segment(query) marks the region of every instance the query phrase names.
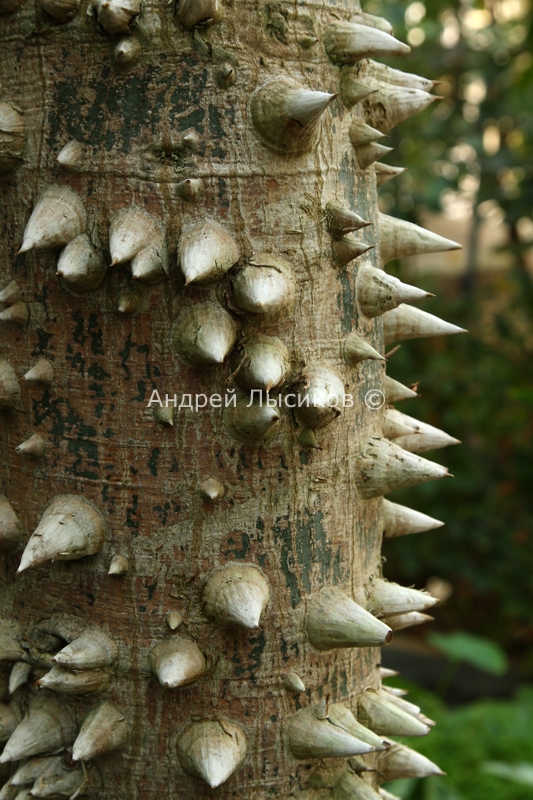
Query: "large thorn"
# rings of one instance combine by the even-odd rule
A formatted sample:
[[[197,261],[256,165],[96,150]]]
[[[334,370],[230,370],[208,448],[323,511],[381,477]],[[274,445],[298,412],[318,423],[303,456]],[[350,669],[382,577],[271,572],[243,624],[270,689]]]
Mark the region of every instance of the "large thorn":
[[[381,751],[386,749],[390,746],[381,737],[357,720],[351,710],[344,703],[337,703],[329,705],[322,701],[326,705],[327,713],[327,718],[334,724],[340,727],[359,740],[371,746],[376,751]]]
[[[64,186],[52,185],[46,189],[40,197],[25,228],[23,243],[18,253],[24,253],[34,248],[43,249],[52,249],[64,246],[77,236],[85,231],[87,222],[87,217],[84,205],[78,195],[71,188]]]
[[[381,144],[378,142],[374,142],[357,147],[356,156],[358,165],[361,170],[365,170],[373,163],[384,157],[394,149]]]
[[[54,372],[51,362],[45,359],[39,359],[34,366],[27,371],[23,377],[25,381],[30,382],[44,383],[49,384],[53,382],[54,378]]]
[[[86,768],[84,772],[81,765],[66,765],[64,756],[60,756],[51,760],[44,770],[40,773],[31,789],[31,798],[54,798],[58,797],[67,798],[75,797],[86,793],[81,790],[87,787]]]
[[[229,564],[213,573],[209,576],[203,595],[203,607],[206,615],[222,625],[235,625],[248,629],[255,629],[259,627],[260,620],[270,598],[270,588],[268,580],[260,569],[252,565],[246,564]]]
[[[242,311],[255,316],[258,320],[274,322],[287,317],[292,313],[296,300],[296,283],[293,269],[290,263],[279,256],[263,252],[256,255],[241,269],[236,274],[232,282],[232,291],[234,304]]]
[[[433,621],[435,619],[432,616],[414,611],[403,614],[399,614],[383,618],[386,623],[390,626],[393,631],[403,630],[404,629]]]
[[[423,736],[428,734],[430,729],[411,714],[402,709],[390,699],[369,688],[360,696],[358,710],[358,719],[376,733],[385,736]]]
[[[234,238],[224,227],[214,220],[207,219],[205,222],[192,224],[182,229],[178,246],[178,260],[187,285],[192,283],[205,284],[221,278],[238,260],[240,254],[238,246]]]
[[[333,62],[339,64],[347,64],[354,63],[364,58],[383,57],[395,56],[408,54],[410,50],[409,46],[397,40],[388,33],[381,30],[356,23],[344,22],[338,22],[327,29],[325,41],[326,51]]]
[[[396,614],[401,614],[416,611],[423,611],[432,607],[440,601],[425,591],[402,586],[396,583],[379,578],[375,578],[368,589],[369,596],[368,605],[372,613],[381,618]]]
[[[349,109],[369,96],[376,90],[374,87],[364,85],[351,75],[349,71],[343,70],[341,74],[340,94],[343,104]]]
[[[97,628],[88,628],[74,639],[55,655],[53,659],[54,663],[66,669],[74,671],[81,670],[94,670],[110,666],[117,660],[118,652],[116,644],[107,634]]]
[[[418,89],[382,84],[374,84],[380,88],[368,99],[366,106],[371,120],[377,129],[385,133],[412,116],[416,115],[434,103],[442,98]]]
[[[436,316],[412,306],[401,303],[401,305],[385,313],[383,317],[384,340],[386,345],[400,341],[417,338],[424,338],[436,336],[452,335],[468,331],[460,327],[442,320]]]
[[[106,275],[107,267],[102,254],[92,243],[88,235],[84,233],[71,240],[62,251],[59,257],[57,267],[57,274],[65,286],[73,291],[82,292],[94,290],[100,286]]]
[[[12,695],[16,692],[16,690],[27,683],[31,669],[31,665],[23,661],[18,661],[12,667],[9,678],[9,694]]]
[[[348,234],[373,224],[365,220],[357,214],[349,209],[346,209],[335,203],[331,202],[327,204],[326,211],[328,223],[328,229],[330,233],[335,239],[339,239]]]
[[[269,80],[253,93],[251,103],[252,121],[257,134],[267,146],[280,153],[294,156],[306,153],[315,146],[319,138],[321,117],[329,104],[335,99],[336,95],[323,92],[312,91],[285,77],[276,77]]]
[[[353,240],[348,237],[343,237],[332,242],[332,251],[333,259],[336,265],[341,268],[345,266],[353,260],[359,257],[375,246]]]
[[[441,776],[445,774],[438,766],[421,754],[412,750],[406,746],[393,742],[391,748],[385,752],[379,754],[376,759],[376,769],[379,774],[380,778],[383,782],[408,778],[420,778],[432,776]]]
[[[232,376],[237,384],[245,391],[260,389],[267,393],[272,389],[278,388],[285,380],[290,370],[291,360],[289,351],[285,344],[277,337],[257,335],[243,343],[242,350],[238,355],[240,359],[237,369]]]
[[[224,309],[209,303],[203,303],[187,307],[180,314],[173,325],[171,333],[172,349],[186,365],[193,366],[207,366],[221,364],[232,350],[237,337],[237,326],[233,319]]]
[[[123,714],[115,706],[108,702],[104,702],[89,712],[83,723],[73,746],[72,757],[73,761],[89,761],[97,756],[111,752],[121,747],[129,736],[129,727]]]
[[[366,266],[359,271],[357,287],[358,299],[361,309],[366,316],[371,317],[379,316],[403,303],[415,302],[435,295],[426,291],[402,282],[397,278],[371,266]]]
[[[30,786],[35,782],[45,769],[59,758],[63,760],[63,756],[38,756],[29,759],[21,764],[10,779],[10,784],[18,790],[18,787]],[[2,797],[0,792],[0,798]]]
[[[340,647],[373,646],[380,646],[391,642],[392,634],[391,629],[356,603],[348,596],[335,587],[326,587],[309,598],[306,617],[306,632],[310,642],[314,647],[320,650],[327,650]]]
[[[141,11],[141,0],[92,0],[91,7],[96,14],[99,23],[109,34],[131,34],[131,24]]]
[[[392,260],[414,255],[426,254],[461,249],[462,245],[432,232],[417,225],[395,217],[380,213],[378,217],[380,249],[383,265]]]
[[[351,142],[355,149],[361,146],[369,144],[385,137],[384,133],[368,125],[358,118],[354,118],[351,124],[349,133]]]
[[[83,695],[95,692],[102,692],[108,689],[111,684],[112,677],[108,672],[96,669],[83,671],[71,672],[60,667],[53,667],[50,671],[37,681],[35,685],[42,689],[49,689],[57,693]]]
[[[9,739],[0,757],[0,763],[19,760],[35,755],[53,753],[71,745],[74,740],[76,728],[72,714],[68,706],[49,694],[45,697],[37,696],[31,698],[27,712]]]
[[[377,162],[375,164],[376,182],[378,187],[384,183],[397,177],[407,170],[406,168],[394,166]]]
[[[297,759],[322,758],[341,758],[374,752],[377,748],[353,735],[341,718],[336,723],[330,720],[324,703],[315,708],[307,708],[301,711],[289,720],[287,731],[290,751]],[[379,749],[383,747],[381,740],[379,740]]]
[[[185,771],[195,777],[201,778],[212,788],[219,786],[238,770],[245,760],[247,748],[245,735],[240,726],[232,720],[220,717],[219,719],[190,723],[181,734],[178,741],[178,757]]]
[[[353,366],[362,361],[368,359],[373,360],[386,361],[386,359],[373,348],[369,343],[356,333],[351,333],[346,338],[344,342],[344,356],[346,361],[349,365]]]
[[[109,245],[112,261],[111,266],[131,261],[132,275],[139,280],[149,283],[154,283],[162,279],[168,270],[168,258],[165,238],[165,229],[162,223],[143,208],[136,206],[120,209],[111,220],[109,232]]]
[[[300,377],[293,387],[294,394],[297,399],[294,413],[297,420],[303,427],[315,429],[324,427],[332,422],[340,415],[344,400],[345,388],[339,376],[329,368],[317,366],[308,368]]]
[[[357,486],[362,497],[366,499],[380,496],[402,488],[416,485],[433,480],[451,476],[447,469],[441,465],[407,452],[393,443],[383,438],[373,436],[359,455],[356,465],[357,475]]]
[[[28,456],[35,458],[39,458],[43,456],[47,448],[47,443],[40,434],[35,433],[30,437],[15,448],[16,453]]]
[[[390,538],[432,530],[443,526],[444,523],[423,513],[385,499],[383,500],[384,530],[385,538]]]
[[[384,437],[397,443],[396,439],[402,436],[411,434],[415,432],[415,429],[398,417],[395,409],[387,408],[383,417],[382,432]]]
[[[385,376],[384,383],[385,396],[387,404],[399,402],[403,400],[415,398],[419,396],[416,391],[412,388],[404,386],[404,385],[388,376]]]
[[[400,446],[407,451],[415,453],[438,449],[453,445],[460,444],[460,441],[437,428],[407,415],[395,409],[388,409],[389,418],[394,418],[395,421],[401,423],[412,430],[398,436],[396,442]]]
[[[175,688],[186,685],[196,680],[206,672],[207,667],[205,659],[200,649],[196,643],[190,640],[182,638],[175,638],[162,641],[153,648],[150,654],[150,668],[164,688]]]
[[[415,89],[426,92],[430,92],[439,82],[393,68],[379,62],[369,60],[365,67],[364,76],[375,80],[394,85]]]
[[[89,501],[82,496],[74,495],[59,495],[53,499],[45,510],[38,526],[26,546],[18,569],[19,573],[29,568],[51,561],[65,561],[81,559],[99,552],[103,544],[107,530],[107,523],[101,512]]]

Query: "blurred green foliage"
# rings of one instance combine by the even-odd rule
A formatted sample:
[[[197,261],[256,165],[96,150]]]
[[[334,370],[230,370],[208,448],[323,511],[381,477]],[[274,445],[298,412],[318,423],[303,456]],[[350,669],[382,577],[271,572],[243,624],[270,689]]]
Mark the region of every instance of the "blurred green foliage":
[[[451,198],[463,202],[476,218],[505,220],[513,266],[504,273],[484,272],[477,262],[476,225],[465,276],[453,279],[425,275],[423,279],[407,279],[438,295],[422,308],[469,329],[471,335],[406,342],[391,358],[386,372],[407,385],[420,380],[420,398],[399,404],[399,409],[445,430],[463,441],[463,445],[427,454],[448,466],[456,480],[435,482],[393,494],[389,498],[446,521],[446,527],[428,533],[403,537],[384,544],[386,578],[421,586],[431,574],[450,581],[455,589],[450,601],[436,609],[437,627],[449,629],[460,627],[498,641],[533,667],[533,623],[531,616],[533,553],[532,455],[533,411],[533,287],[525,256],[533,241],[533,11],[530,0],[434,0],[430,3],[402,0],[367,0],[365,10],[387,17],[393,24],[397,38],[411,42],[412,56],[389,64],[443,82],[436,89],[445,99],[391,131],[391,145],[397,148],[386,161],[409,168],[402,176],[385,184],[380,191],[385,211],[418,222],[421,209],[441,209]],[[386,270],[402,276],[401,265],[389,264]]]
[[[427,642],[444,654],[453,662],[463,661],[468,664],[488,673],[496,675],[503,675],[507,672],[508,664],[505,652],[491,640],[461,631],[455,631],[448,634],[434,632],[428,633]]]
[[[512,701],[483,700],[459,709],[449,710],[433,695],[411,686],[396,678],[393,684],[410,689],[408,699],[422,707],[424,713],[438,723],[429,736],[404,740],[404,744],[422,753],[436,763],[447,773],[445,777],[398,781],[387,784],[386,789],[404,800],[504,800],[531,800],[531,784],[526,783],[533,764],[533,688],[523,688]]]

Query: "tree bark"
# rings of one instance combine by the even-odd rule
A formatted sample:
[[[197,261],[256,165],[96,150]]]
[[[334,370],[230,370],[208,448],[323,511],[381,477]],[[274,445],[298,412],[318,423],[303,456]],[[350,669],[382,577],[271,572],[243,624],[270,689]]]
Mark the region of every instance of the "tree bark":
[[[302,154],[280,154],[262,140],[252,118],[251,94],[269,79],[289,78],[307,89],[338,94],[340,70],[323,47],[326,28],[336,18],[349,20],[357,5],[224,4],[220,20],[187,30],[170,5],[147,3],[131,21],[132,40],[142,45],[137,62],[123,65],[115,37],[102,28],[84,5],[63,25],[28,1],[17,13],[0,17],[0,99],[22,109],[28,137],[20,166],[0,176],[1,220],[0,261],[3,286],[15,278],[30,316],[27,322],[5,321],[1,354],[20,378],[42,358],[54,367],[51,383],[21,381],[20,400],[1,413],[2,491],[22,522],[21,542],[1,559],[0,617],[17,623],[30,676],[10,701],[21,713],[38,691],[47,698],[54,692],[33,686],[50,669],[52,657],[87,624],[107,633],[119,648],[109,687],[86,695],[58,694],[75,715],[77,731],[89,711],[105,699],[122,712],[131,733],[119,750],[94,759],[99,780],[86,790],[102,800],[171,797],[304,797],[314,759],[296,759],[289,749],[287,724],[300,708],[342,701],[355,710],[362,690],[379,686],[379,647],[317,649],[306,639],[306,603],[324,587],[336,587],[366,608],[373,579],[381,574],[382,498],[363,499],[358,487],[358,457],[372,436],[380,436],[383,413],[364,404],[369,390],[383,390],[384,361],[365,360],[355,367],[345,363],[344,340],[354,330],[383,353],[382,318],[367,318],[359,311],[356,284],[361,258],[340,269],[334,265],[325,209],[333,201],[372,222],[377,218],[375,169],[359,169],[349,135],[352,114],[337,97],[323,113],[316,146]],[[228,309],[241,337],[276,336],[289,348],[290,370],[283,391],[302,373],[320,367],[335,371],[355,403],[315,435],[321,450],[304,446],[294,413],[283,405],[275,435],[255,445],[234,441],[224,408],[179,409],[171,426],[154,418],[153,395],[228,395],[239,355],[208,369],[185,365],[174,351],[171,329],[182,310],[206,302]],[[132,279],[128,264],[110,267],[100,288],[87,292],[71,291],[55,276],[59,248],[19,251],[28,219],[41,193],[53,183],[74,190],[87,210],[87,230],[110,264],[109,225],[118,210],[141,206],[166,227],[170,274],[153,286]],[[21,554],[51,499],[71,494],[94,503],[106,522],[105,542],[97,554],[80,560],[48,562],[17,575]],[[176,752],[186,726],[202,719],[240,725],[247,744],[245,763],[215,790],[186,772]],[[204,592],[209,575],[225,564],[257,566],[269,582],[270,598],[257,630],[226,626],[206,614]],[[274,320],[241,312],[230,295],[236,270],[265,252],[290,264],[297,282],[296,304],[289,318]],[[176,254],[181,230],[209,219],[222,224],[238,244],[239,262],[218,285],[185,285]],[[152,671],[150,654],[160,642],[180,638],[196,644],[207,662],[199,679],[174,689],[162,687]],[[376,225],[360,231],[358,240],[374,246],[363,262],[380,268]],[[31,456],[14,449],[36,432],[47,444],[43,456]],[[56,156],[74,138],[82,154],[64,170]],[[223,484],[223,496],[207,499],[201,485],[209,478]],[[306,692],[289,691],[283,681],[288,673],[298,673]],[[139,311],[131,315],[117,310],[126,290]],[[127,573],[107,574],[115,556],[127,560]],[[167,623],[168,612],[179,612],[183,621],[174,632]]]

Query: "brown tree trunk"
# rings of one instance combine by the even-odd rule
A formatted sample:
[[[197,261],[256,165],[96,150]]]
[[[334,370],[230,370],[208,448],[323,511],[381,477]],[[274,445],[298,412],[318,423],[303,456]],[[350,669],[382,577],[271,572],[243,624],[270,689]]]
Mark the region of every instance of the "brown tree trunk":
[[[380,685],[380,647],[318,647],[307,623],[320,589],[333,586],[372,611],[372,587],[381,570],[382,492],[364,491],[360,457],[381,433],[384,412],[364,403],[368,391],[384,389],[384,361],[346,362],[344,340],[354,330],[383,353],[382,322],[362,313],[355,285],[362,264],[380,266],[376,224],[353,236],[376,249],[340,268],[333,261],[326,209],[332,201],[377,222],[375,168],[361,169],[348,135],[353,117],[364,119],[361,105],[350,112],[337,97],[326,107],[308,145],[300,143],[304,121],[284,118],[275,95],[287,78],[307,89],[338,94],[342,69],[325,52],[328,25],[352,17],[358,7],[269,4],[205,4],[214,23],[187,28],[186,6],[146,3],[130,21],[132,36],[120,45],[101,7],[88,16],[85,4],[61,24],[28,0],[19,11],[0,17],[0,100],[22,110],[28,138],[17,165],[0,176],[2,287],[16,280],[23,304],[3,325],[1,356],[20,378],[42,358],[53,367],[53,380],[22,380],[1,414],[2,491],[21,521],[21,540],[1,559],[0,617],[14,627],[15,653],[2,652],[6,677],[15,662],[31,664],[30,673],[8,702],[19,716],[39,698],[59,697],[62,712],[75,714],[75,734],[90,710],[107,700],[123,715],[130,734],[117,750],[91,759],[88,794],[99,798],[302,797],[309,791],[309,773],[317,758],[295,757],[288,725],[300,708],[343,702],[355,712],[362,691]],[[194,316],[205,301],[229,311],[242,346],[258,335],[279,337],[289,350],[290,366],[279,395],[303,374],[297,390],[304,393],[315,367],[334,371],[354,402],[326,427],[296,417],[284,402],[266,424],[275,428],[263,442],[257,425],[247,432],[251,443],[237,440],[250,411],[232,407],[232,374],[244,356],[238,348],[221,365],[187,366],[172,334],[175,321],[187,307]],[[100,287],[86,292],[55,276],[62,242],[18,254],[32,209],[51,184],[72,189],[85,207],[88,222],[79,224],[110,264],[109,224],[120,209],[143,208],[166,228],[169,274],[153,285],[132,278],[129,262],[109,268]],[[21,555],[52,498],[74,496],[58,501],[66,525],[90,500],[106,524],[104,544],[88,558],[63,561],[62,555],[16,574]],[[84,695],[34,687],[53,665],[51,658],[88,626],[109,634],[119,651],[93,680],[101,687]],[[228,275],[218,283],[185,285],[177,254],[180,233],[214,219],[234,238],[239,252]],[[271,592],[258,628],[224,624],[205,600],[208,577],[225,564],[251,566],[259,583],[241,609],[245,616],[266,578]],[[296,304],[288,317],[248,313],[235,298],[236,276],[250,260],[263,266],[270,260],[290,265],[296,284]],[[247,742],[244,763],[213,790],[186,764],[184,732],[205,721],[216,721],[234,749]],[[187,642],[205,661],[194,681],[165,689],[154,674],[154,647],[162,642]],[[220,394],[222,408],[179,409],[168,425],[153,393],[163,398]],[[260,104],[267,130],[253,116],[252,92],[274,79]],[[31,452],[15,450],[35,433],[44,439]],[[292,691],[286,674],[297,673],[306,691]],[[61,158],[57,154],[74,139],[82,146]],[[59,226],[53,202],[44,226]],[[5,761],[4,780],[21,764]],[[311,796],[332,796],[329,788],[312,790]],[[224,597],[221,586],[214,589],[214,605]],[[38,753],[58,752],[53,743]],[[61,744],[71,749],[76,734]],[[108,574],[114,558],[118,574]]]

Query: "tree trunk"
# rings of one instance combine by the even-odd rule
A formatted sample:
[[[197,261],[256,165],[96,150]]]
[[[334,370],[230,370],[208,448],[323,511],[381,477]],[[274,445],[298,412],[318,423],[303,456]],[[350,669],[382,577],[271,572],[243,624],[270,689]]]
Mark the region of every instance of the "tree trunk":
[[[380,267],[375,174],[372,145],[350,132],[353,119],[364,120],[365,107],[353,104],[354,80],[371,67],[330,27],[352,17],[383,48],[398,52],[379,20],[358,16],[357,6],[200,3],[130,5],[110,0],[91,9],[44,0],[0,17],[0,99],[23,115],[27,142],[19,130],[2,138],[0,270],[6,288],[2,352],[3,541],[0,656],[15,688],[8,702],[17,722],[26,711],[36,743],[31,750],[12,736],[4,753],[5,796],[16,797],[9,779],[24,757],[61,752],[73,770],[57,796],[73,796],[86,768],[89,782],[82,791],[101,800],[172,797],[347,797],[377,786],[391,771],[358,776],[356,735],[333,719],[332,705],[342,702],[380,735],[397,732],[372,721],[361,700],[363,690],[380,687],[380,643],[391,637],[381,619],[412,610],[379,598],[384,491],[445,474],[445,470],[394,448],[382,436],[385,362],[374,354],[360,361],[362,344],[353,331],[383,354],[382,312],[395,306],[375,289],[357,290],[363,268]],[[344,239],[345,226],[332,202],[376,224]],[[300,88],[338,95],[341,75],[350,85],[340,97],[303,93]],[[286,369],[277,382],[265,352]],[[45,768],[61,769],[52,762],[36,767],[27,789]],[[166,395],[177,398],[178,410],[160,406]],[[330,762],[334,773],[312,773]],[[70,645],[91,632],[85,646]]]

